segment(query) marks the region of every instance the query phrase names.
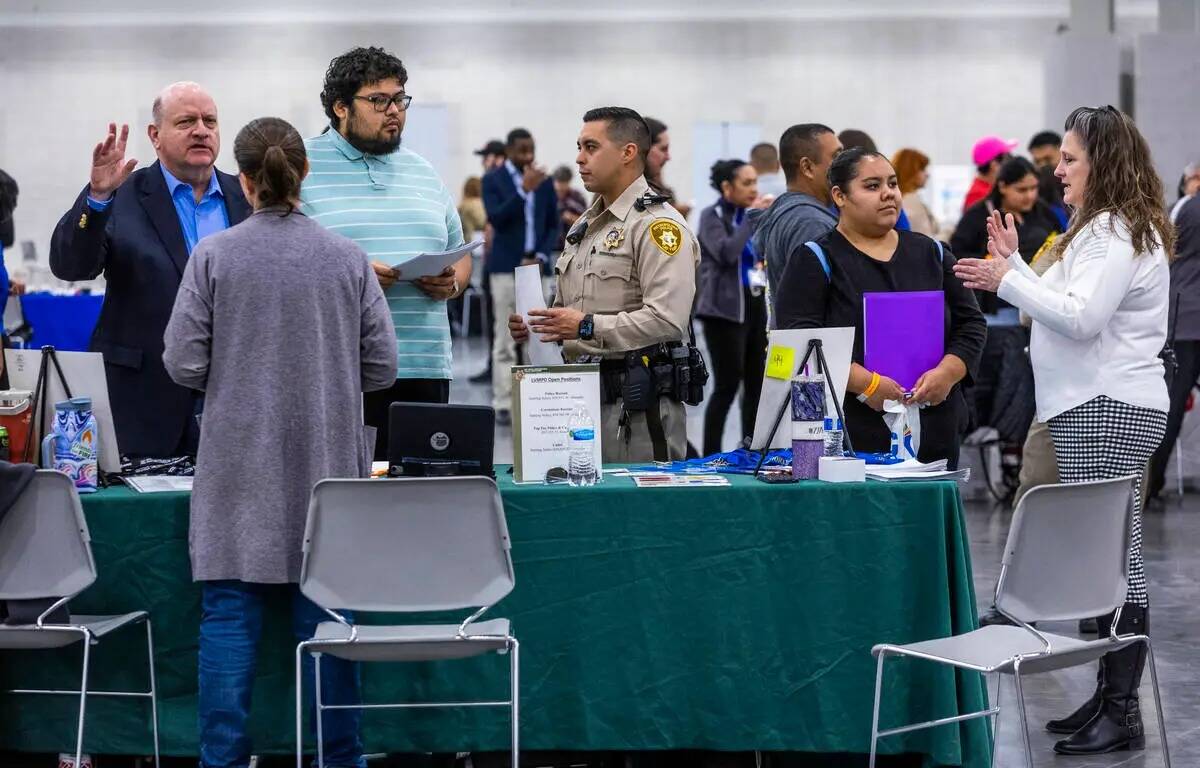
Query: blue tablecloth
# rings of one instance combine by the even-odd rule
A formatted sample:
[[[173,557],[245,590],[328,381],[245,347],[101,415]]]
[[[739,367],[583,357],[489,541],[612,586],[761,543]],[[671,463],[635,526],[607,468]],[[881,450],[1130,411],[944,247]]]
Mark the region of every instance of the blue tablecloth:
[[[92,333],[98,319],[103,301],[103,295],[86,295],[64,296],[47,293],[30,293],[21,298],[21,305],[25,320],[33,329],[33,335],[28,347],[36,349],[49,344],[63,351],[87,351]]]

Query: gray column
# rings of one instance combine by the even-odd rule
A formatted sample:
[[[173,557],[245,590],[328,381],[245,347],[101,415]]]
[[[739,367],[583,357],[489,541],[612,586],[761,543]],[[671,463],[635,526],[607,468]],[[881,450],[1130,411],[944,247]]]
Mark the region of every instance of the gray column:
[[[1101,34],[1079,33],[1073,31],[1058,36],[1047,47],[1044,58],[1044,99],[1043,122],[1045,128],[1061,132],[1064,119],[1075,108],[1081,106],[1118,105],[1120,101],[1121,51],[1117,37],[1106,33]]]
[[[1071,32],[1080,34],[1099,35],[1115,33],[1115,0],[1070,0],[1070,15],[1068,24]]]
[[[1200,4],[1195,0],[1158,0],[1158,31],[1164,33],[1191,33],[1200,32]]]
[[[1175,189],[1184,165],[1200,159],[1200,91],[1196,84],[1200,81],[1200,34],[1159,33],[1138,36],[1136,44],[1135,83],[1135,120],[1148,142],[1157,168],[1163,179],[1167,200],[1175,200]]]

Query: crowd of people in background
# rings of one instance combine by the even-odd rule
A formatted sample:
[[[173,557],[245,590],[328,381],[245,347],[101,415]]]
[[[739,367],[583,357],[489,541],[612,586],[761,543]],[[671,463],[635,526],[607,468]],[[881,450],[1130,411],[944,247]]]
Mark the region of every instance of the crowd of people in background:
[[[430,163],[401,143],[409,104],[408,73],[400,59],[379,48],[356,48],[330,62],[319,98],[329,127],[307,141],[283,120],[262,117],[241,128],[234,143],[237,176],[215,169],[221,139],[216,104],[199,84],[175,83],[156,97],[148,133],[158,160],[142,170],[126,153],[129,129],[112,123],[93,153],[88,182],[53,231],[50,266],[61,280],[107,279],[107,295],[91,348],[103,352],[120,446],[133,458],[198,455],[192,518],[192,575],[204,584],[199,667],[202,765],[232,764],[249,753],[246,728],[263,597],[270,589],[296,590],[307,489],[321,477],[360,475],[372,441],[375,459],[387,459],[391,403],[446,403],[450,396],[452,307],[474,283],[488,296],[490,352],[474,382],[490,385],[498,425],[510,424],[511,372],[531,334],[561,345],[566,360],[602,356],[602,376],[629,375],[618,358],[630,351],[685,344],[697,319],[713,377],[699,452],[709,455],[748,445],[757,413],[770,329],[854,327],[856,334],[843,411],[858,450],[885,453],[892,438],[879,414],[890,400],[921,408],[920,460],[957,463],[969,416],[966,392],[980,374],[990,321],[1020,311],[1031,328],[1037,416],[1025,453],[1058,458],[1051,473],[1067,483],[1150,470],[1140,497],[1157,495],[1200,364],[1200,163],[1186,166],[1169,214],[1144,140],[1130,119],[1111,107],[1076,110],[1060,133],[1039,131],[1019,156],[1017,141],[985,135],[970,150],[974,175],[955,221],[940,221],[925,195],[935,159],[914,147],[883,152],[867,132],[805,121],[709,169],[715,202],[694,212],[666,180],[672,140],[666,123],[620,106],[585,113],[576,167],[588,195],[573,187],[576,170],[540,166],[534,135],[519,126],[475,151],[482,165],[456,201]],[[945,355],[909,388],[865,366],[863,294],[941,290],[945,307]],[[1137,684],[1144,661],[1135,649],[1106,657],[1095,696],[1054,728],[1069,736],[1055,747],[1064,754],[1090,754],[1137,742]],[[686,452],[685,410],[679,397],[633,412],[617,396],[604,411],[605,460],[678,459]],[[363,765],[357,715],[339,711],[326,721],[327,758],[339,765]],[[515,314],[515,270],[536,265],[553,291],[547,308],[526,319]],[[1120,627],[1145,629],[1148,605],[1140,552],[1140,516],[1134,516],[1129,602]],[[437,276],[406,277],[403,263],[416,254],[461,248],[479,239],[482,245]],[[257,464],[249,475],[241,456],[270,456],[279,443],[309,444],[314,431],[326,437],[299,468]],[[328,663],[321,673],[331,704],[358,700],[351,666]],[[9,246],[16,185],[0,173],[0,245]],[[296,634],[311,635],[320,611],[294,593]],[[725,440],[731,408],[741,394],[737,441]],[[320,424],[279,417],[295,410],[324,416]],[[0,259],[0,296],[10,290]],[[263,484],[282,489],[264,502]]]
[[[748,444],[755,422],[768,328],[779,327],[773,316],[784,267],[803,244],[814,241],[834,229],[841,213],[831,196],[828,171],[838,153],[855,148],[879,154],[875,140],[862,129],[834,130],[820,123],[794,125],[783,133],[778,145],[763,141],[750,148],[747,158],[718,159],[710,169],[710,184],[719,199],[693,217],[701,250],[694,316],[703,333],[715,385],[706,405],[700,455],[710,455]],[[1068,225],[1061,184],[1055,174],[1062,137],[1053,131],[1041,131],[1027,143],[1028,158],[1012,154],[1019,143],[992,135],[981,138],[972,148],[970,160],[976,172],[956,220],[939,222],[927,195],[932,159],[921,150],[906,146],[894,151],[889,161],[896,174],[902,199],[894,228],[942,241],[957,257],[987,257],[986,223],[994,211],[1014,215],[1023,256],[1032,262]],[[490,207],[481,204],[481,177],[470,177],[465,184],[460,211],[467,240],[479,233],[484,238],[483,263],[541,261],[550,273],[551,258],[533,251],[512,255],[509,246],[495,244],[497,228],[515,232],[523,223],[508,216],[496,198]],[[509,390],[504,372],[519,359],[519,349],[496,349],[496,338],[507,348],[503,326],[492,312],[489,363],[472,381],[491,384],[500,424],[509,423]],[[646,158],[646,177],[651,189],[687,216],[689,210],[665,179],[664,170],[671,158],[671,137],[665,122],[647,116],[651,142]],[[520,191],[514,170],[524,167],[524,149],[514,149],[511,133],[508,141],[491,140],[475,153],[483,158],[483,173],[505,189]],[[587,208],[588,199],[572,185],[573,170],[563,165],[552,174],[558,217],[558,242],[549,256],[562,252],[566,234]],[[488,308],[512,309],[508,275],[493,283],[493,268],[484,266]],[[984,313],[995,313],[1009,305],[992,294],[981,292],[975,297]],[[726,440],[728,415],[734,402],[739,400],[738,438]],[[1180,194],[1192,194],[1200,182],[1200,173],[1193,168],[1180,183]],[[544,227],[546,202],[539,198],[536,220]],[[526,237],[540,237],[534,230],[521,231]],[[508,177],[494,173],[508,165]]]

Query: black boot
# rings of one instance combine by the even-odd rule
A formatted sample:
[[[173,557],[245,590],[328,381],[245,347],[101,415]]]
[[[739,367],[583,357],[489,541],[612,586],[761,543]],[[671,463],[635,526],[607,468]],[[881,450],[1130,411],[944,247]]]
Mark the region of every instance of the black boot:
[[[1090,719],[1099,711],[1101,702],[1101,692],[1105,677],[1105,657],[1100,658],[1097,674],[1097,685],[1091,697],[1073,713],[1062,719],[1046,722],[1045,729],[1051,733],[1069,735],[1073,734],[1087,724]],[[1107,637],[1110,633],[1113,614],[1095,618],[1100,639]]]
[[[1143,644],[1135,644],[1104,656],[1104,681],[1101,687],[1101,699],[1099,711],[1078,731],[1069,738],[1058,742],[1054,748],[1057,753],[1068,755],[1085,755],[1106,753],[1121,750],[1144,750],[1145,738],[1140,713],[1138,691],[1147,651]],[[1125,604],[1118,627],[1118,634],[1145,634],[1148,630],[1147,609],[1131,604]]]
[[[987,611],[979,616],[979,624],[981,627],[1003,625],[1014,626],[1013,622],[1002,614],[992,604]]]

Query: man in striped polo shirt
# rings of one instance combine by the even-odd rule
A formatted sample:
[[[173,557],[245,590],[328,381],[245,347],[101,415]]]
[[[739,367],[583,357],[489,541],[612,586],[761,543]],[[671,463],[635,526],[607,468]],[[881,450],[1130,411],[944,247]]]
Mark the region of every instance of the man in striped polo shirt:
[[[324,133],[305,142],[311,171],[302,185],[302,211],[328,228],[355,241],[367,252],[388,301],[397,336],[398,380],[391,389],[365,394],[364,421],[377,429],[375,460],[386,460],[388,440],[388,407],[396,401],[447,403],[451,373],[451,338],[445,302],[459,295],[468,284],[472,263],[468,255],[440,276],[409,281],[404,279],[402,264],[422,253],[446,250],[463,244],[462,226],[453,200],[430,163],[400,144],[410,97],[405,93],[407,74],[402,62],[379,47],[356,48],[330,61],[320,99],[331,124]]]

